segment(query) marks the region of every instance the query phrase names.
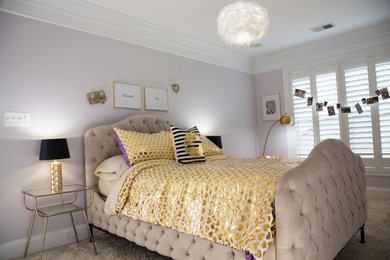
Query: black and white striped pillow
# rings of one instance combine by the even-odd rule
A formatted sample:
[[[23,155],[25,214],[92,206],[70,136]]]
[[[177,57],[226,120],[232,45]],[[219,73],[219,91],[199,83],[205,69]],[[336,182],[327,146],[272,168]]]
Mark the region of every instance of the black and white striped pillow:
[[[184,129],[172,126],[169,128],[171,129],[173,144],[175,152],[176,162],[184,164],[198,162],[205,162],[205,158],[203,150],[201,137],[197,127],[195,126],[189,129]]]

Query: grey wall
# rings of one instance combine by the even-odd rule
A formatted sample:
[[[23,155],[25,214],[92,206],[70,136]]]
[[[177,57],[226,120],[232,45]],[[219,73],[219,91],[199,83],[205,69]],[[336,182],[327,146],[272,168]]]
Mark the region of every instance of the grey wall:
[[[0,11],[0,114],[8,111],[31,112],[31,127],[3,127],[3,115],[0,121],[0,244],[26,237],[31,215],[23,206],[21,190],[49,186],[48,162],[38,160],[40,138],[68,137],[71,158],[63,161],[63,184],[84,183],[83,135],[88,128],[105,123],[113,123],[127,116],[142,113],[155,114],[166,117],[177,124],[190,126],[197,125],[203,134],[222,134],[224,150],[228,155],[239,157],[255,157],[256,113],[254,91],[254,76],[122,42],[37,21],[6,13]],[[170,112],[155,112],[112,108],[112,84],[114,80],[158,87],[169,88]],[[92,90],[104,90],[108,98],[106,104],[89,105],[85,95]],[[69,227],[71,223],[69,217],[55,217],[49,221],[48,232]],[[33,234],[42,233],[44,220],[37,218]],[[173,80],[181,85],[180,93],[175,94],[170,88],[170,84]],[[77,225],[83,223],[79,214],[75,220]]]

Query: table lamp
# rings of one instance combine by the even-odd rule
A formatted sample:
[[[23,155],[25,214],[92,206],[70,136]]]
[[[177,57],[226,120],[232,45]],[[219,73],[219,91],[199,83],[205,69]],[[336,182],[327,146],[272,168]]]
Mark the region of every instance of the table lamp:
[[[262,156],[264,157],[265,152],[268,139],[271,130],[278,122],[283,125],[290,125],[294,122],[293,121],[292,117],[286,114],[282,116],[281,116],[279,120],[275,121],[270,128],[267,134],[263,150]]]
[[[50,177],[51,187],[52,191],[57,191],[62,189],[62,169],[61,162],[58,162],[57,159],[61,159],[70,158],[69,150],[68,148],[67,139],[64,138],[60,139],[47,139],[41,140],[41,143],[39,160],[55,160],[50,163]]]

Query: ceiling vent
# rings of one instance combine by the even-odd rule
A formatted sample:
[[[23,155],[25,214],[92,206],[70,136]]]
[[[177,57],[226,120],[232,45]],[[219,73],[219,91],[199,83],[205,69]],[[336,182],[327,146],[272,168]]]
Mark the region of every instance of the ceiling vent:
[[[257,48],[262,46],[262,44],[260,43],[256,43],[258,44],[251,44],[250,47],[253,48]]]
[[[314,32],[319,32],[325,30],[326,30],[330,29],[336,26],[332,23],[328,23],[323,25],[322,25],[311,28],[309,29]]]

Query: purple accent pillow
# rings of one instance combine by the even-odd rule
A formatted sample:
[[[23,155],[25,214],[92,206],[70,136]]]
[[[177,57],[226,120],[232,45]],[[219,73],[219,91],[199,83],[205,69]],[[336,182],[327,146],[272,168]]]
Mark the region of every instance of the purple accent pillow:
[[[126,150],[123,145],[118,135],[114,129],[115,136],[118,143],[120,149],[129,167],[130,165],[131,167],[131,164],[128,157]]]

